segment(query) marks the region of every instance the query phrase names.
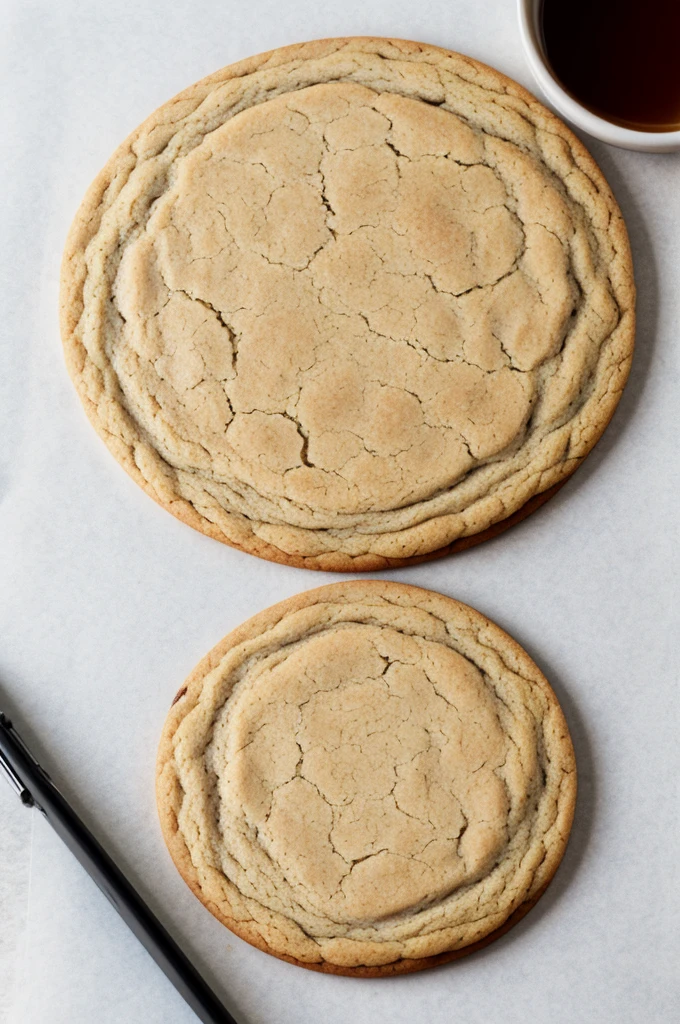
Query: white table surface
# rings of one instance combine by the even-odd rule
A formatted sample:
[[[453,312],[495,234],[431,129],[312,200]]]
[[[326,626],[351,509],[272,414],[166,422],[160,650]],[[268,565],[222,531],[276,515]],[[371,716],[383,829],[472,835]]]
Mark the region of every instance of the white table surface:
[[[226,63],[278,45],[326,35],[375,34],[420,39],[468,52],[533,87],[520,47],[513,0],[345,0],[334,3],[209,0],[145,0],[102,2],[4,0],[0,35],[2,292],[0,400],[0,700],[22,723],[52,771],[245,1024],[405,1022],[667,1024],[678,1013],[678,723],[679,429],[680,365],[680,156],[640,155],[589,143],[621,203],[632,237],[639,293],[638,350],[630,383],[606,436],[576,476],[547,507],[505,536],[463,555],[393,573],[390,577],[437,589],[479,607],[517,637],[545,670],[563,704],[576,746],[581,791],[571,844],[551,890],[522,924],[487,950],[446,968],[398,979],[369,981],[328,977],[302,971],[251,949],[211,918],[180,880],[163,846],[154,809],[153,776],[156,741],[171,698],[192,666],[223,634],[259,609],[298,591],[332,581],[333,576],[275,566],[224,547],[182,525],[150,501],[119,468],[87,423],[63,366],[56,316],[60,254],[68,226],[87,185],[118,143],[153,109],[182,88]],[[12,1024],[191,1024],[193,1016],[38,814],[29,812],[0,783],[0,1017]]]

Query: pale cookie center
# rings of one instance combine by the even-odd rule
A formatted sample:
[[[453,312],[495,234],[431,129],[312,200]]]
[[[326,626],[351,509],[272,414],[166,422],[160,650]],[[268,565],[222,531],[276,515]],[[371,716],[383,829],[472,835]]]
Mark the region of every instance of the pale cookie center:
[[[125,319],[122,346],[111,355],[130,405],[171,465],[204,473],[214,480],[313,512],[364,513],[403,507],[448,489],[474,468],[521,442],[536,398],[535,370],[559,349],[575,299],[560,239],[518,219],[516,200],[504,182],[502,160],[488,163],[484,137],[450,112],[404,97],[337,82],[283,95],[237,114],[181,161],[175,182],[158,204],[144,232],[127,248],[115,285],[116,302]]]
[[[368,923],[424,906],[485,875],[500,858],[508,840],[511,794],[504,776],[510,743],[499,721],[497,700],[476,667],[454,651],[435,643],[405,638],[391,630],[354,626],[312,636],[274,667],[247,681],[219,716],[206,762],[217,778],[221,827],[229,832],[240,819],[294,891],[296,899],[312,912],[342,923]]]

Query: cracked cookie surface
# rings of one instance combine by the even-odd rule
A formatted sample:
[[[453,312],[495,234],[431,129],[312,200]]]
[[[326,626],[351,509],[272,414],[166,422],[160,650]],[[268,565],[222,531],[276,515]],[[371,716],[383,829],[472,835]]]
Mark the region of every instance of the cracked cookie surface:
[[[509,636],[474,610],[442,595],[400,584],[356,580],[324,587],[289,599],[256,616],[224,639],[197,668],[177,697],[165,725],[158,758],[157,795],[164,836],[180,872],[206,906],[233,931],[263,950],[308,967],[339,973],[379,975],[414,970],[467,953],[494,938],[530,908],[548,884],[564,852],[572,820],[576,789],[574,756],[566,723],[554,694],[535,664]]]
[[[289,47],[222,70],[161,108],[120,149],[91,188],[70,234],[63,270],[62,327],[69,366],[89,416],[121,463],[162,504],[196,528],[253,553],[292,564],[333,570],[374,569],[422,558],[488,530],[567,477],[595,443],[613,412],[631,364],[634,325],[632,273],[625,226],[605,180],[577,139],[528,93],[489,68],[438,48],[386,40],[329,40]]]

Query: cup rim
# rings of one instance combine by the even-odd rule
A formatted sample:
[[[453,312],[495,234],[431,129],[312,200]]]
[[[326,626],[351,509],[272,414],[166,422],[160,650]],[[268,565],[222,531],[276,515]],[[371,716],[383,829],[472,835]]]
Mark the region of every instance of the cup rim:
[[[520,33],[527,58],[534,77],[548,99],[560,113],[584,131],[600,140],[619,147],[648,152],[668,152],[680,149],[680,130],[657,132],[640,131],[615,124],[595,114],[581,104],[563,88],[553,74],[547,63],[538,31],[538,14],[541,0],[518,0],[518,10]]]

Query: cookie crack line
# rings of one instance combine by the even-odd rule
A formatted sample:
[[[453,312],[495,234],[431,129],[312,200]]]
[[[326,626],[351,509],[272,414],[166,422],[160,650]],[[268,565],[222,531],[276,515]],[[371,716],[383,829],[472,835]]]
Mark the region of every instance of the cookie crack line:
[[[167,720],[159,752],[158,789],[162,827],[172,855],[192,888],[224,923],[261,949],[316,969],[328,963],[338,973],[360,973],[370,964],[377,974],[428,966],[435,958],[474,948],[514,919],[519,907],[529,908],[551,879],[566,845],[574,804],[576,771],[567,727],[549,683],[516,643],[477,612],[448,598],[401,584],[353,581],[298,595],[250,620],[218,645],[191,676]]]
[[[210,535],[256,554],[301,566],[354,570],[404,564],[484,537],[573,472],[604,430],[621,393],[633,355],[634,291],[625,227],[605,181],[577,139],[520,87],[465,57],[422,46],[367,39],[306,44],[219,73],[160,110],[113,159],[89,195],[73,227],[64,260],[62,323],[68,364],[93,423],[128,471],[166,508]]]

